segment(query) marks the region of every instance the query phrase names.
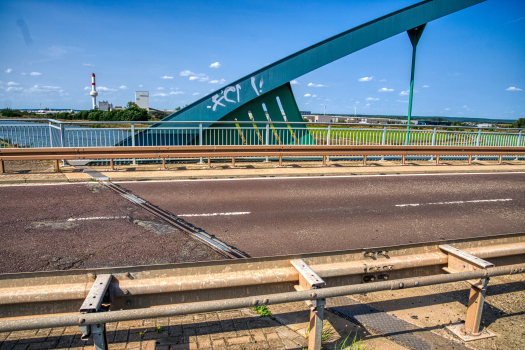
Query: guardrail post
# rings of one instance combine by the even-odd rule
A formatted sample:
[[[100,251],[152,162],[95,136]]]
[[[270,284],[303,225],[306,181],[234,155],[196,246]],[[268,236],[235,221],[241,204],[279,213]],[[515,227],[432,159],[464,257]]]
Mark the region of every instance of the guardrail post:
[[[136,147],[135,140],[135,124],[133,123],[131,123],[131,139],[133,148],[135,145]],[[133,158],[132,165],[136,165],[136,160],[137,159]]]
[[[481,133],[481,128],[478,129],[478,130],[476,142],[476,147],[479,147],[480,143]],[[478,160],[478,156],[476,154],[475,158],[476,162]]]
[[[432,138],[432,142],[431,146],[435,146],[436,139],[437,127],[434,127],[433,130]],[[432,155],[431,154],[430,161],[433,161],[434,160],[434,156]]]
[[[80,309],[80,314],[94,313],[102,311],[106,311],[102,305],[103,302],[110,303],[113,301],[113,291],[111,287],[112,274],[101,274],[96,277],[96,279]],[[108,343],[105,323],[100,323],[102,324],[78,325],[82,333],[82,339],[87,340],[91,334],[93,335],[94,347],[95,350],[108,350]],[[81,324],[85,322],[81,317],[78,322]]]
[[[4,161],[2,160],[0,160],[0,174],[3,174],[4,172],[5,167],[4,165]]]
[[[321,350],[322,337],[324,312],[324,308],[326,304],[326,299],[318,299],[311,301],[314,308],[311,310],[310,317],[310,326],[309,337],[308,350]]]
[[[386,124],[383,128],[382,143],[382,145],[385,145],[386,141],[386,136],[387,128]],[[381,157],[381,162],[384,162],[385,160],[385,158],[383,154]]]

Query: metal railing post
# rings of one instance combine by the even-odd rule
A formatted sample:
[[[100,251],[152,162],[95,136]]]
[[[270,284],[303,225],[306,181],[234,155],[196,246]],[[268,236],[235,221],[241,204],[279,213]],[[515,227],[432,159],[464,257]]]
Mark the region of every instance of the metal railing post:
[[[202,123],[203,122],[199,123],[199,146],[202,146],[203,144],[203,127]],[[198,164],[204,164],[202,156],[201,158],[200,156]]]
[[[518,135],[516,147],[520,147],[521,140],[522,134],[522,130],[520,130]],[[519,160],[519,156],[517,155],[515,160]]]
[[[65,147],[65,135],[64,124],[60,123],[60,139],[61,147]],[[64,167],[68,166],[65,159],[63,159],[62,162],[62,166]]]
[[[479,147],[480,143],[481,133],[481,128],[479,128],[478,131],[476,142],[476,147]],[[476,162],[478,160],[478,156],[476,154],[475,158]]]
[[[133,148],[135,145],[136,147],[135,140],[135,124],[133,123],[131,123],[131,139]],[[136,160],[137,159],[133,158],[132,165],[136,165]]]
[[[315,300],[311,300],[313,307],[310,313],[310,329],[308,339],[309,339],[308,346],[308,350],[321,350],[322,335],[324,308],[326,304],[326,299],[319,299]]]
[[[328,125],[327,136],[327,145],[330,145],[331,143],[331,124]],[[329,161],[329,156],[326,156],[326,161],[329,162],[330,160]]]
[[[431,146],[435,146],[436,139],[437,127],[435,127],[433,128],[432,141]],[[432,154],[430,157],[430,161],[433,161],[434,160],[434,156]]]
[[[266,124],[266,139],[265,141],[266,145],[269,145],[270,141],[270,124],[268,121]],[[265,163],[267,163],[269,162],[269,158],[267,155],[265,158]],[[282,166],[282,156],[280,159],[280,165],[278,166]]]
[[[52,123],[53,122],[49,121],[49,129],[50,143],[50,147],[53,147],[54,145],[53,140],[52,127]]]
[[[386,141],[386,130],[387,132],[386,127],[387,129],[386,125],[384,126],[383,127],[382,144],[383,145],[385,145]],[[385,158],[383,154],[381,157],[381,162],[384,162],[385,160]]]

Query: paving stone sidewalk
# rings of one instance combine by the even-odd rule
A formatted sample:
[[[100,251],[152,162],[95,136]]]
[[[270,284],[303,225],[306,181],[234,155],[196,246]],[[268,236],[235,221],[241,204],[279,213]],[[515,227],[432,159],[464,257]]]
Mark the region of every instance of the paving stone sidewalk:
[[[309,312],[304,302],[270,306],[273,315],[269,317],[261,317],[252,309],[244,309],[171,317],[120,322],[107,324],[109,350],[176,350],[189,349],[208,350],[291,349],[301,350],[307,348],[307,331]],[[64,327],[59,328],[0,333],[0,350],[85,349],[93,349],[93,340],[83,341],[78,327]],[[330,336],[325,349],[332,349],[349,335],[353,338],[356,333],[359,338],[371,338],[367,342],[368,349],[404,349],[387,339],[371,335],[364,328],[327,313],[326,324]]]

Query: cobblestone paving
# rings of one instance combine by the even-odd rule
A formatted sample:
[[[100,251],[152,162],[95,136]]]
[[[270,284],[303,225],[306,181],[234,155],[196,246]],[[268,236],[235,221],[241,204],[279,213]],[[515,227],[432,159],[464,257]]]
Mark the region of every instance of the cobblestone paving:
[[[151,340],[155,341],[157,350],[202,349],[302,349],[306,344],[306,339],[274,319],[267,317],[261,317],[252,310],[247,309],[229,311],[161,318],[111,323],[107,324],[109,348],[114,350],[127,349],[145,350],[151,348]],[[0,350],[80,349],[93,347],[92,337],[87,341],[81,340],[78,327],[45,329],[4,333],[0,333]],[[156,331],[156,327],[162,327],[161,331]]]

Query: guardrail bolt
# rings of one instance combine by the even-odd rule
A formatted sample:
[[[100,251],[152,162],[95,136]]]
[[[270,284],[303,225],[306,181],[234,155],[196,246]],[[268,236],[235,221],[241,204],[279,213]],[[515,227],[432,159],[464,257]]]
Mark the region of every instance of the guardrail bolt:
[[[263,304],[268,304],[269,303],[269,299],[263,299]]]
[[[413,284],[416,286],[420,285],[419,284],[419,282],[417,281]]]
[[[125,289],[123,291],[124,295],[128,295],[129,294],[129,290]]]
[[[310,297],[311,295],[311,298],[314,298],[318,295],[315,293],[311,293]]]
[[[77,321],[80,323],[84,323],[85,321],[85,319],[83,318],[81,318]]]
[[[254,300],[252,303],[253,307],[254,306],[258,305],[259,301],[258,300]]]
[[[131,306],[132,305],[132,301],[131,300],[127,300],[126,303],[126,305]]]
[[[131,275],[128,271],[127,273],[126,271],[125,276],[129,278]]]
[[[404,283],[400,283],[399,286],[399,288],[404,288]]]

